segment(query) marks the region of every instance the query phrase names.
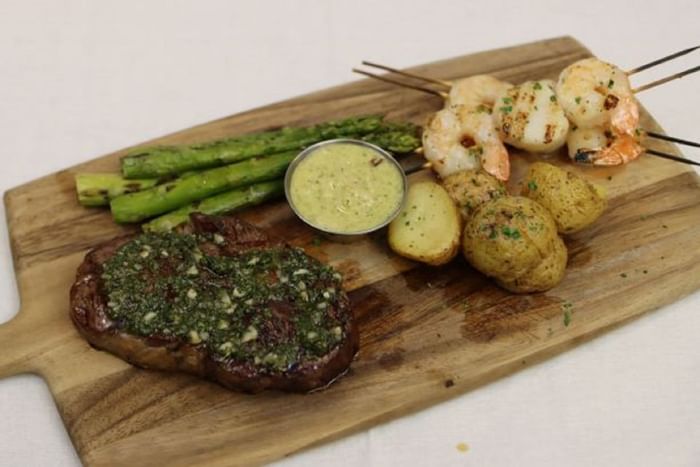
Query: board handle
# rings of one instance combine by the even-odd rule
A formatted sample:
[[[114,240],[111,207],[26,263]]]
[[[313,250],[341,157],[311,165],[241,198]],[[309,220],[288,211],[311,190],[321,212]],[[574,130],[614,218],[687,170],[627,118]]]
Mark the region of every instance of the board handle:
[[[38,334],[31,329],[26,320],[22,318],[22,313],[18,313],[14,318],[7,322],[0,324],[0,378],[26,373],[35,372],[33,362],[40,351],[40,342],[37,342],[38,338]]]

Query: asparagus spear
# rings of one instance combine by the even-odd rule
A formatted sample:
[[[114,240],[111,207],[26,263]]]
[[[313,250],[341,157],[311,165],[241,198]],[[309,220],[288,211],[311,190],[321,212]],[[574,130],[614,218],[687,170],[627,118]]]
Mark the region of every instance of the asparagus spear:
[[[80,204],[87,206],[101,206],[108,205],[111,199],[124,194],[143,190],[155,186],[158,180],[156,179],[138,179],[126,180],[118,174],[108,173],[81,173],[75,175],[76,189]]]
[[[142,191],[119,196],[113,199],[110,204],[113,216],[116,222],[122,223],[129,222],[137,222],[178,208],[189,203],[206,198],[224,191],[258,182],[276,179],[282,176],[292,159],[297,155],[297,151],[289,151],[264,157],[249,159],[238,163],[194,173]]]
[[[359,138],[376,145],[390,152],[398,154],[404,154],[412,152],[421,146],[421,140],[414,128],[414,131],[407,131],[404,129],[398,129],[390,131],[383,131],[370,133]]]
[[[228,164],[253,157],[291,150],[297,150],[323,140],[341,137],[357,137],[376,131],[380,128],[383,116],[373,116],[355,117],[308,127],[292,128],[283,128],[279,130],[246,135],[240,137],[187,146],[168,146],[136,149],[122,159],[121,163],[123,176],[128,179],[158,177],[182,173],[190,170],[208,168]]]
[[[143,230],[149,232],[162,232],[169,231],[179,225],[188,221],[190,213],[197,212],[212,215],[220,214],[259,204],[269,199],[282,195],[284,191],[284,184],[283,179],[259,183],[222,193],[190,204],[155,218],[142,226]]]

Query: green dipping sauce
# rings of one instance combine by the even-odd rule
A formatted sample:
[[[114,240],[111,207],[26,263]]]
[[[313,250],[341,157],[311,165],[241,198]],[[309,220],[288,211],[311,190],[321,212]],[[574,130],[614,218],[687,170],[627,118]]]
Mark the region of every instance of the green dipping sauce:
[[[334,233],[345,233],[349,234],[369,231],[388,222],[393,214],[397,213],[403,201],[405,187],[403,174],[397,166],[383,154],[363,145],[341,142],[319,146],[301,160],[292,173],[289,188],[290,200],[298,214],[306,221],[317,228]]]

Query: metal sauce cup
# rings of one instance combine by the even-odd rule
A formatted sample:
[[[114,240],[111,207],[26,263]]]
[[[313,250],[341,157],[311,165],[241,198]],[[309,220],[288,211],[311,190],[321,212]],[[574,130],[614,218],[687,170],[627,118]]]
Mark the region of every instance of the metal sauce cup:
[[[378,230],[389,224],[399,213],[403,207],[405,201],[407,189],[407,180],[406,175],[401,166],[391,154],[383,149],[373,144],[360,140],[342,138],[344,139],[333,139],[317,143],[303,150],[290,164],[286,172],[284,184],[286,198],[290,207],[300,219],[310,226],[332,240],[340,242],[348,242],[363,238],[364,235]],[[401,200],[387,218],[375,225],[367,229],[347,232],[330,230],[319,225],[315,224],[306,218],[303,213],[298,210],[293,201],[291,194],[291,183],[295,170],[304,159],[308,157],[320,148],[331,145],[336,145],[338,144],[350,144],[362,146],[371,150],[378,156],[383,158],[386,162],[392,164],[401,176],[402,182]]]

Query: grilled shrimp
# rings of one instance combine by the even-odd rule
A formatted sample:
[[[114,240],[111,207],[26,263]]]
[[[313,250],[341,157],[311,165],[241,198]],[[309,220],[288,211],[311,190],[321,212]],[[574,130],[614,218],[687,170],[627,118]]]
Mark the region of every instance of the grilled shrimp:
[[[453,83],[445,103],[446,107],[457,105],[461,105],[472,110],[482,106],[491,109],[499,96],[513,86],[489,75],[476,75],[470,77],[458,80]]]
[[[444,109],[435,114],[424,131],[423,138],[425,157],[432,162],[436,172],[442,177],[464,170],[481,168],[500,180],[507,180],[510,173],[508,154],[495,128],[491,114],[492,108],[497,96],[512,86],[488,75],[477,75],[454,82],[446,101]]]
[[[567,139],[568,151],[570,158],[578,162],[589,163],[596,165],[619,165],[627,163],[637,158],[644,150],[635,136],[625,134],[613,135],[610,131],[597,127],[593,128],[575,128],[571,130]]]
[[[587,58],[574,63],[563,70],[560,75],[556,88],[556,94],[567,116],[573,124],[581,128],[604,127],[609,124],[614,124],[617,132],[631,134],[636,128],[638,121],[638,112],[637,107],[628,78],[624,71],[613,65],[594,58]]]
[[[540,80],[526,82],[509,88],[497,97],[497,102],[494,108],[494,121],[504,142],[523,150],[536,153],[541,152],[552,152],[565,145],[569,126],[569,122],[555,95],[553,82],[549,80]]]
[[[617,165],[626,163],[637,158],[644,151],[637,141],[636,132],[639,121],[639,110],[627,76],[624,71],[613,65],[594,58],[587,58],[579,61],[564,69],[560,75],[556,88],[557,96],[567,116],[575,127],[568,139],[570,157],[577,161],[591,163],[595,165]]]
[[[507,180],[510,173],[510,167],[508,153],[498,135],[489,112],[481,109],[476,110],[470,109],[462,105],[453,105],[438,111],[429,121],[423,132],[423,145],[425,158],[432,163],[433,169],[443,178],[460,171],[481,168],[500,180]]]

